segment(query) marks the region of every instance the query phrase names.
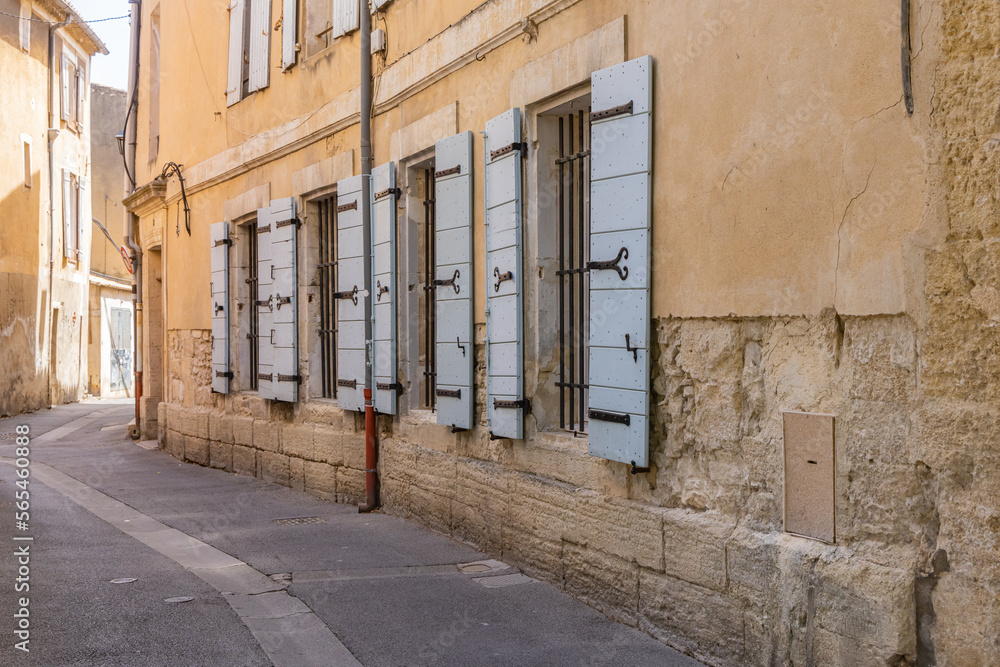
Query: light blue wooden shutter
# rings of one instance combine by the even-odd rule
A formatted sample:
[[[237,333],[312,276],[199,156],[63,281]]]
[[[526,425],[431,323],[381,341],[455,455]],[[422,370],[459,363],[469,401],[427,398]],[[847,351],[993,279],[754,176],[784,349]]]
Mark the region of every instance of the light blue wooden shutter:
[[[397,415],[397,403],[399,387],[397,368],[396,281],[396,228],[397,196],[395,163],[390,162],[372,170],[372,241],[373,331],[373,362],[374,402],[376,411],[383,414]]]
[[[242,94],[242,77],[244,61],[244,43],[244,24],[246,7],[245,0],[233,0],[229,7],[230,17],[227,92],[227,107],[240,101]]]
[[[474,412],[473,275],[473,136],[470,131],[436,142],[436,258],[435,275],[437,335],[436,346],[437,369],[436,388],[437,423],[463,429],[473,429]]]
[[[522,342],[523,338],[522,276],[522,199],[521,162],[525,147],[522,142],[520,110],[515,108],[488,122],[485,137],[485,173],[487,280],[486,342],[487,346],[487,412],[491,437],[524,438],[524,418],[528,404],[524,395]]]
[[[358,29],[360,24],[360,3],[356,0],[333,0],[333,11],[331,37],[336,38]]]
[[[365,328],[366,306],[364,255],[367,250],[364,244],[362,221],[362,190],[364,182],[362,175],[338,181],[337,216],[337,281],[335,298],[337,302],[337,391],[338,405],[344,410],[361,412],[364,408],[364,388],[366,377],[366,342]]]
[[[274,378],[272,384],[275,400],[287,402],[297,402],[300,379],[298,345],[298,292],[297,269],[297,233],[299,221],[296,215],[296,200],[292,198],[273,200],[270,207],[273,224],[271,235],[272,284],[273,364]]]
[[[592,456],[648,467],[650,355],[650,252],[652,208],[652,58],[647,56],[592,74],[591,157],[590,317],[589,364],[589,449]]]
[[[249,40],[249,93],[265,88],[269,85],[270,35],[271,0],[251,0],[251,10]]]
[[[276,332],[274,325],[273,278],[272,247],[272,234],[274,230],[274,218],[269,207],[258,209],[257,227],[258,253],[257,261],[258,281],[258,300],[256,304],[258,315],[258,396],[267,399],[274,399],[274,339]]]
[[[229,250],[231,243],[227,222],[211,224],[210,233],[212,323],[212,392],[224,394],[230,393],[230,382],[232,375],[230,367],[229,296]]]
[[[298,10],[298,0],[283,0],[282,29],[282,69],[287,70],[295,64],[297,58]]]

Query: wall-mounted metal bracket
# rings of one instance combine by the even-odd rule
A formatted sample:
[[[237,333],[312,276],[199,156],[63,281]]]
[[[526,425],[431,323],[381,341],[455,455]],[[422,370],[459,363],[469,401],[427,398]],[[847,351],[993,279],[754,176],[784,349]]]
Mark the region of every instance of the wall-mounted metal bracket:
[[[620,266],[622,259],[627,260],[629,256],[629,252],[626,247],[622,247],[614,260],[598,261],[592,261],[587,263],[586,267],[590,270],[613,270],[618,273],[622,281],[626,281],[629,274],[628,266]]]
[[[636,475],[642,473],[646,473],[650,472],[651,468],[649,467],[638,467],[633,459],[631,462],[631,469],[630,471],[632,475]]]

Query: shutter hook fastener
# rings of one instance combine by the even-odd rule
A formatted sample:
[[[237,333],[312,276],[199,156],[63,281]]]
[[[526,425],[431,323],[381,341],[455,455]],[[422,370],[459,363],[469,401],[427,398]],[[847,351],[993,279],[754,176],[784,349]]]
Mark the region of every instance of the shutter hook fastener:
[[[389,286],[382,286],[380,281],[377,281],[377,301],[380,302],[383,294],[387,294],[389,291]]]
[[[463,358],[466,357],[466,347],[460,344],[460,337],[456,336],[456,343],[458,348],[462,351],[463,357]]]
[[[628,280],[629,270],[627,266],[622,267],[620,264],[623,259],[627,260],[630,256],[627,247],[622,247],[614,260],[598,261],[592,261],[587,263],[586,268],[589,270],[613,270],[618,273],[622,281]]]
[[[630,343],[630,335],[625,333],[626,350],[632,353],[634,357],[634,362],[638,364],[638,347],[632,347]]]
[[[513,275],[511,271],[508,271],[502,274],[499,272],[499,268],[495,267],[494,271],[494,275],[497,279],[497,283],[495,285],[495,292],[499,293],[500,286],[504,281],[513,281]]]

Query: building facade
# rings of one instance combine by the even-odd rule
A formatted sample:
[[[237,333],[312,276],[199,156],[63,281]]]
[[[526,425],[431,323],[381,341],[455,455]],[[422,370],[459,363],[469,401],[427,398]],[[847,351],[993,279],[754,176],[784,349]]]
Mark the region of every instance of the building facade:
[[[1000,392],[997,283],[995,34],[999,8],[986,2],[843,3],[764,8],[747,2],[665,3],[648,0],[382,1],[372,20],[374,171],[370,182],[361,177],[359,3],[339,0],[250,0],[182,6],[144,0],[138,52],[137,189],[126,199],[143,253],[143,395],[139,428],[178,458],[280,483],[342,503],[365,497],[364,388],[367,362],[374,376],[382,505],[501,557],[709,664],[984,665],[999,662],[1000,443],[992,398]],[[362,189],[371,194],[372,242],[363,244]]]
[[[89,73],[91,56],[108,51],[70,5],[59,0],[1,0],[0,5],[0,69],[5,85],[0,130],[4,148],[0,149],[0,373],[4,389],[0,397],[0,415],[11,415],[80,399],[86,390],[86,324],[88,308],[88,275],[91,243],[89,185],[91,177],[89,129],[90,117]]]
[[[122,398],[134,396],[132,280],[128,262],[123,258],[125,211],[121,204],[125,179],[124,161],[115,137],[124,130],[127,101],[126,91],[95,84],[90,87],[93,123],[90,130],[94,179],[91,194],[94,239],[90,257],[89,327],[87,336],[88,364],[88,393],[106,398]]]

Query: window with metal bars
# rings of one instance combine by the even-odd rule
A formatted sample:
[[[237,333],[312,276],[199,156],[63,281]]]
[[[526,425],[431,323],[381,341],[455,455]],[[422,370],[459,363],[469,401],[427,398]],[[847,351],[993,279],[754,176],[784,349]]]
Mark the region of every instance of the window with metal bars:
[[[249,386],[252,391],[257,391],[259,387],[259,356],[258,345],[259,333],[258,290],[258,224],[254,222],[247,226],[248,254],[247,275],[246,282],[248,286],[249,298],[249,332],[247,336],[249,343]]]
[[[434,163],[423,169],[424,194],[423,285],[424,296],[423,311],[423,355],[424,397],[423,406],[434,410],[436,406],[436,387],[437,369],[436,346],[436,289],[434,285],[436,269],[436,183]]]
[[[589,336],[589,275],[586,267],[589,256],[590,228],[590,155],[589,144],[590,132],[589,109],[559,117],[559,157],[556,161],[558,172],[558,199],[559,215],[558,238],[559,352],[560,427],[577,432],[586,432],[589,367],[587,343]]]
[[[337,197],[333,195],[317,202],[318,222],[318,258],[317,271],[319,283],[319,335],[321,354],[322,398],[337,398],[337,303],[333,296],[336,291],[337,279],[337,226],[336,219]]]

